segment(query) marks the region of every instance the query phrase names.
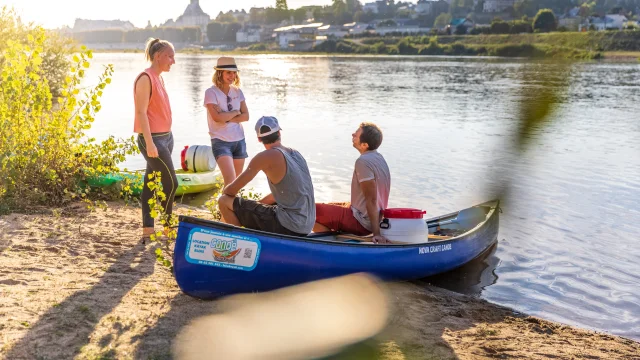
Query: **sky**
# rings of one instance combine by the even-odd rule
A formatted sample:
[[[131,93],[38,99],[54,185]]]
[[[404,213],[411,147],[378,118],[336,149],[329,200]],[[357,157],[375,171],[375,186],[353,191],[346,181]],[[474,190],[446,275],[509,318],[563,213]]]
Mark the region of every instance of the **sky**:
[[[110,0],[106,1],[86,0],[0,0],[0,7],[6,6],[14,8],[25,22],[33,22],[48,28],[57,28],[65,25],[72,27],[76,18],[100,20],[114,20],[118,19],[131,21],[137,27],[145,27],[150,19],[152,25],[160,25],[170,18],[174,19],[181,15],[189,3],[189,0],[173,0],[169,1],[147,0]],[[266,7],[275,5],[275,0],[200,0],[200,7],[214,19],[220,11],[237,10],[244,9],[248,12],[251,7]],[[296,8],[309,5],[329,5],[332,0],[287,0],[289,8]]]

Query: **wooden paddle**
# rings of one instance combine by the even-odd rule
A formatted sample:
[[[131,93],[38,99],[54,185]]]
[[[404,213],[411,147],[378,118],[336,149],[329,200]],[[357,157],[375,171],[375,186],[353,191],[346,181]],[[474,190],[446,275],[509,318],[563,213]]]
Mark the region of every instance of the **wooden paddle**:
[[[355,240],[363,242],[372,242],[372,236],[365,236],[367,237],[353,235],[349,234],[340,234],[335,237],[342,239],[346,239]],[[450,236],[442,236],[429,234],[428,237],[429,239],[438,240],[447,240],[451,238]],[[411,243],[395,241],[391,241],[391,243],[396,244],[411,244]]]

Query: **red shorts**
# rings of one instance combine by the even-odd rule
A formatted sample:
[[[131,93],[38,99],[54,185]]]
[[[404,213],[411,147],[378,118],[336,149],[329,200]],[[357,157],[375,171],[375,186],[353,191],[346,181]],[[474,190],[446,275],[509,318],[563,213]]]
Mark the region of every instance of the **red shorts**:
[[[316,223],[323,225],[334,231],[339,231],[361,236],[371,234],[371,232],[362,226],[354,216],[349,202],[345,203],[316,203]]]

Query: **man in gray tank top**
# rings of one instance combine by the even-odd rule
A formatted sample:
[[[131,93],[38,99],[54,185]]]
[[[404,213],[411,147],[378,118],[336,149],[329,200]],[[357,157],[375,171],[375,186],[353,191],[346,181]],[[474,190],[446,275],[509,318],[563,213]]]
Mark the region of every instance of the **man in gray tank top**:
[[[266,150],[256,155],[251,161],[245,171],[223,189],[223,194],[219,200],[219,208],[221,212],[223,222],[252,229],[295,236],[305,236],[310,233],[315,223],[316,213],[314,191],[310,174],[306,161],[298,151],[282,145],[280,134],[281,129],[275,117],[263,117],[258,120],[255,129],[259,140],[265,146]],[[238,192],[245,186],[257,175],[259,171],[263,171],[267,177],[271,193],[258,202],[237,197]]]

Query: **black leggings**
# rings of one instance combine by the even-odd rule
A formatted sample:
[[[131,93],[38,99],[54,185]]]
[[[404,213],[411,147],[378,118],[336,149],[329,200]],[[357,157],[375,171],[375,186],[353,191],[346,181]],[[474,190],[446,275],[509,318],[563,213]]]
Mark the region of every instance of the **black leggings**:
[[[158,157],[154,158],[150,158],[147,154],[146,143],[142,134],[139,134],[137,141],[139,149],[147,163],[144,179],[144,186],[141,194],[142,218],[143,227],[154,227],[154,219],[150,214],[151,210],[148,202],[152,196],[152,192],[148,186],[149,179],[148,175],[154,172],[160,172],[163,191],[166,196],[166,200],[161,203],[167,214],[171,215],[174,198],[178,185],[175,169],[172,162],[171,155],[174,143],[173,137],[171,132],[165,133],[152,133],[153,142],[158,150]]]

